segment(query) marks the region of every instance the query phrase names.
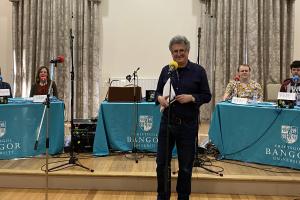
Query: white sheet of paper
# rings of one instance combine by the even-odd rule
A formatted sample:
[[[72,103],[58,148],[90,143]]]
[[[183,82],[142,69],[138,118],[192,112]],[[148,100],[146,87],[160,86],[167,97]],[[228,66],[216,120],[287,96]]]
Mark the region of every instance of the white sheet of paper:
[[[170,92],[170,77],[165,84],[163,90],[163,96],[168,96],[170,95],[171,96],[168,98],[167,99],[168,102],[170,97],[170,101],[172,104],[175,101],[175,97],[176,95],[173,87],[171,83],[171,94],[169,94]],[[165,107],[161,106],[160,108],[160,112],[164,112],[163,111]]]
[[[34,95],[33,98],[33,102],[38,103],[42,103],[46,100],[47,96],[48,95]]]
[[[233,97],[231,101],[231,103],[245,105],[248,103],[248,99],[247,98]]]
[[[8,89],[0,89],[0,94],[1,98],[3,96],[10,96],[10,90]]]
[[[296,93],[281,92],[278,92],[278,96],[277,99],[280,100],[290,100],[295,101],[296,99]]]

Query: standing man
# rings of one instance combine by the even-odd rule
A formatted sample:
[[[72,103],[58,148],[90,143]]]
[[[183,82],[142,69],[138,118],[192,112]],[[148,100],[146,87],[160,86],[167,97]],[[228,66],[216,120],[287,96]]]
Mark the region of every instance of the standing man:
[[[178,69],[174,70],[170,69],[169,65],[163,67],[159,79],[156,91],[156,103],[164,107],[161,119],[158,141],[157,157],[156,161],[157,165],[157,184],[158,200],[166,200],[170,199],[171,178],[170,180],[171,172],[170,165],[172,153],[175,143],[177,149],[179,168],[176,190],[178,194],[178,200],[188,200],[191,192],[191,181],[193,164],[195,153],[195,139],[198,134],[198,126],[199,108],[202,104],[207,103],[211,100],[211,95],[208,83],[206,72],[204,68],[196,64],[189,61],[188,58],[190,47],[190,43],[185,36],[177,35],[170,40],[169,47],[173,60],[178,63]],[[168,100],[168,95],[163,94],[164,86],[170,77],[175,94],[175,100],[170,106]],[[168,120],[168,115],[171,118]],[[168,128],[169,121],[169,130]]]
[[[300,69],[300,62],[299,60],[295,60],[290,66],[291,74],[292,74],[292,78],[285,79],[281,86],[280,91],[281,92],[287,92],[291,93],[293,92],[297,94],[296,100],[296,104],[299,105],[300,105]]]

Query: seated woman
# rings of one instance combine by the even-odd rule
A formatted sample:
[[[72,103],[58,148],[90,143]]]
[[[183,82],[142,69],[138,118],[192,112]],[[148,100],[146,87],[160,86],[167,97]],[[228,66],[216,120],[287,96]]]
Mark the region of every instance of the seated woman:
[[[38,70],[36,77],[36,81],[35,84],[32,85],[30,93],[30,97],[34,96],[35,95],[47,95],[48,93],[48,89],[50,86],[51,80],[49,76],[49,71],[47,67],[45,66],[41,66]],[[52,96],[58,97],[57,88],[55,83],[53,80],[52,87]]]
[[[228,100],[233,98],[231,97],[236,97],[247,98],[251,100],[255,99],[252,97],[255,97],[257,101],[263,101],[263,94],[262,89],[259,83],[250,79],[250,75],[251,69],[249,65],[243,64],[238,67],[238,77],[233,80],[229,82],[226,88],[225,93],[223,97],[223,100]]]

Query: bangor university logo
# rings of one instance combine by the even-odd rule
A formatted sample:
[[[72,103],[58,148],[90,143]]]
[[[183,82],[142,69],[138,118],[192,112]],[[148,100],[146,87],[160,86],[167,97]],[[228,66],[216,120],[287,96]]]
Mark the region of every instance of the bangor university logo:
[[[141,129],[147,132],[151,130],[153,125],[153,116],[145,115],[140,115],[139,118],[139,125]]]
[[[296,142],[298,138],[298,127],[294,126],[282,125],[281,128],[281,137],[283,141],[289,144],[292,144]]]
[[[6,122],[4,121],[0,121],[0,138],[4,136],[6,132]]]

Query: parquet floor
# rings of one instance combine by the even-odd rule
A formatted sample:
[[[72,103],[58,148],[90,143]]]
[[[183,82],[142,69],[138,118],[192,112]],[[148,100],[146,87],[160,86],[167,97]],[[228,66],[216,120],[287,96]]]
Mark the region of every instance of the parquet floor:
[[[106,191],[84,190],[49,190],[48,193],[48,199],[51,200],[156,200],[156,193],[152,192],[135,192],[113,191]],[[239,195],[205,194],[192,194],[189,200],[300,200],[300,197],[295,197],[273,196],[265,196],[243,195]],[[46,195],[44,190],[22,189],[0,189],[0,200],[18,200],[22,199],[31,200],[37,200],[46,199]],[[172,194],[171,200],[176,200],[176,194]]]
[[[101,175],[118,176],[122,175],[133,176],[147,176],[156,177],[155,169],[156,167],[154,154],[140,154],[144,156],[139,161],[137,165],[134,160],[128,159],[128,155],[120,153],[114,153],[113,155],[105,157],[94,157],[90,154],[81,154],[77,155],[81,164],[95,170],[94,175]],[[211,160],[204,166],[216,171],[221,171],[228,177],[256,179],[293,180],[295,179],[300,180],[300,171],[277,167],[254,164],[244,163],[236,161],[219,161]],[[152,192],[137,192],[115,191],[76,190],[48,190],[48,199],[55,200],[60,200],[64,199],[73,200],[133,200],[152,200],[156,199],[156,193]],[[0,160],[0,173],[3,174],[23,173],[40,174],[44,173],[41,169],[45,162],[45,156],[32,158],[13,160]],[[300,197],[276,196],[233,195],[221,194],[202,194],[192,193],[191,200],[242,200],[300,200]],[[18,200],[22,199],[29,200],[34,200],[45,199],[46,190],[42,189],[14,189],[0,188],[0,200]],[[63,174],[75,174],[90,175],[90,172],[78,167],[73,167],[61,170],[54,173]],[[56,157],[50,157],[49,161],[50,163],[49,168],[56,166],[62,163],[67,163],[69,158],[69,154],[63,154]],[[216,177],[217,175],[213,174],[202,168],[194,168],[193,177]],[[208,125],[203,125],[200,130],[200,137],[205,137],[208,129]],[[172,163],[172,171],[176,171],[178,167],[175,159]],[[176,200],[176,194],[172,194],[172,200]]]

